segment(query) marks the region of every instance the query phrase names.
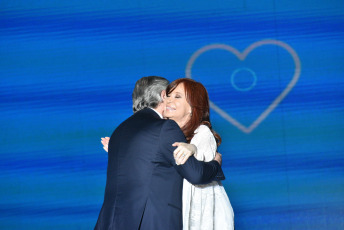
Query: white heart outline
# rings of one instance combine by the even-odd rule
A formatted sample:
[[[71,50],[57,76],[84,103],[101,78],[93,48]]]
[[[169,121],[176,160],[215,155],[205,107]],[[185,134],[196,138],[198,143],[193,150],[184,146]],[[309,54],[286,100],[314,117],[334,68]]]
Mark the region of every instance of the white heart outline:
[[[262,112],[254,122],[253,121],[249,127],[245,126],[231,116],[226,112],[220,108],[213,102],[210,99],[210,107],[226,120],[235,126],[240,130],[245,133],[249,134],[270,114],[287,95],[290,92],[297,82],[300,76],[301,70],[301,63],[299,57],[294,49],[286,43],[278,40],[271,39],[261,40],[253,43],[245,49],[242,53],[233,47],[225,44],[215,44],[207,45],[197,50],[190,58],[187,64],[185,71],[185,77],[192,79],[191,71],[194,63],[199,56],[205,52],[211,50],[215,49],[219,49],[226,50],[236,55],[239,60],[244,61],[249,53],[256,48],[260,46],[267,45],[276,45],[286,49],[293,59],[295,64],[294,73],[293,77],[289,83],[279,96],[269,105],[267,109]]]

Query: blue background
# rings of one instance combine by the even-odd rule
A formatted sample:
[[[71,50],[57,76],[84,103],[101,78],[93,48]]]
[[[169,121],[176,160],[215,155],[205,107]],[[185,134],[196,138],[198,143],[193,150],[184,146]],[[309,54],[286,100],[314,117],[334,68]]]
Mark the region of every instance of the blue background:
[[[265,39],[279,40],[293,48],[301,60],[301,74],[297,83],[280,104],[250,133],[243,132],[211,109],[211,118],[215,130],[221,134],[223,142],[219,149],[223,156],[223,168],[227,178],[224,184],[235,212],[236,229],[301,229],[344,229],[344,77],[344,2],[339,0],[289,1],[285,0],[243,1],[84,1],[28,1],[2,0],[0,4],[0,147],[0,229],[93,229],[102,204],[106,177],[107,157],[100,144],[100,137],[109,136],[117,125],[131,114],[131,93],[135,83],[141,76],[158,75],[171,80],[183,77],[190,57],[199,49],[210,44],[226,44],[242,52],[250,45]],[[254,49],[242,62],[233,53],[222,50],[212,50],[202,54],[195,62],[192,69],[192,77],[205,85],[213,102],[247,128],[263,112],[288,84],[293,76],[295,64],[289,53],[279,46],[267,45]],[[230,80],[232,76],[237,87],[244,88],[252,85],[253,77],[247,70],[233,76],[234,71],[242,68],[250,69],[256,75],[256,85],[249,91],[236,90]]]

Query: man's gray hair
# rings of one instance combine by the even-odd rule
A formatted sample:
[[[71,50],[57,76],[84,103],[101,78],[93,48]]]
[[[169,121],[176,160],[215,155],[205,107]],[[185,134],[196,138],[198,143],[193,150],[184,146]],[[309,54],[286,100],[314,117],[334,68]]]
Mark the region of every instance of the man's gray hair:
[[[147,76],[149,77],[144,77],[140,79],[136,82],[134,90],[132,94],[133,105],[133,109],[134,113],[147,107],[152,108],[156,108],[163,100],[161,97],[161,92],[166,89],[169,83],[170,82],[166,79],[161,77],[155,76]]]

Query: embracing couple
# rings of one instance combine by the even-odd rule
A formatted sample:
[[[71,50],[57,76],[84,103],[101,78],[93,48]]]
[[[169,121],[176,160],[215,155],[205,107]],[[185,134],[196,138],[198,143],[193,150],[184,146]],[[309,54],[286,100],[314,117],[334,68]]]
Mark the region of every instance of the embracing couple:
[[[196,230],[200,229],[213,230],[234,230],[234,215],[230,202],[220,181],[225,179],[221,168],[221,155],[216,152],[218,145],[222,142],[220,136],[212,130],[209,115],[209,101],[207,91],[201,83],[185,78],[176,80],[169,84],[166,79],[154,76],[144,77],[137,81],[132,95],[134,114],[118,126],[113,133],[110,139],[103,139],[104,149],[108,151],[108,160],[107,177],[104,200],[95,229],[140,230]]]

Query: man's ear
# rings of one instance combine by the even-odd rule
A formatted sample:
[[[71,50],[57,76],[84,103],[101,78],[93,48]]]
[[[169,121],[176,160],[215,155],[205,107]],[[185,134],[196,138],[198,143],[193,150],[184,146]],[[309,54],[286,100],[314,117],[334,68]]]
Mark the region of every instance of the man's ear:
[[[164,101],[166,98],[166,90],[163,90],[161,93],[161,97]]]

